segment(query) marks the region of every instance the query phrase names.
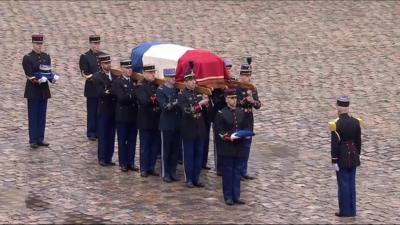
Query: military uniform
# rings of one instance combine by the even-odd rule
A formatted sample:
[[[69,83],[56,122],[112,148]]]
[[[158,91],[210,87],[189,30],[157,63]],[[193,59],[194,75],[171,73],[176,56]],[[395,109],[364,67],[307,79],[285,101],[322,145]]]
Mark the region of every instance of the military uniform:
[[[115,137],[115,115],[116,99],[111,89],[112,82],[118,77],[110,73],[107,73],[103,70],[98,72],[93,75],[93,82],[95,83],[98,100],[98,106],[97,110],[98,120],[98,158],[100,166],[115,165],[112,161],[114,151]],[[102,63],[106,63],[111,61],[109,55],[100,55],[99,59]]]
[[[96,87],[93,81],[93,76],[96,72],[101,71],[100,61],[98,56],[106,53],[100,51],[95,53],[91,49],[80,56],[79,65],[82,77],[84,75],[86,79],[84,89],[84,95],[87,99],[87,137],[92,140],[95,140],[97,137],[97,109],[98,101],[97,96]],[[92,35],[88,38],[90,43],[100,43],[100,36],[96,35]]]
[[[257,90],[249,90],[241,87],[237,87],[237,106],[243,109],[245,113],[245,121],[252,132],[254,128],[254,122],[253,109],[258,109],[261,107],[261,103],[259,99]],[[251,138],[245,140],[245,145],[244,143],[245,149],[244,156],[242,159],[241,174],[243,178],[249,179],[253,179],[253,177],[249,176],[247,171],[251,145],[253,139]],[[251,76],[251,66],[248,64],[241,65],[240,75]],[[252,96],[254,100],[254,103],[249,102],[246,98],[248,96]]]
[[[137,92],[138,106],[139,104],[138,112],[137,123],[139,131],[140,147],[140,166],[141,176],[145,177],[149,175],[159,175],[154,171],[155,167],[157,154],[161,151],[161,137],[159,129],[158,130],[160,115],[160,108],[157,103],[156,98],[156,93],[157,87],[155,83],[144,80],[138,84]],[[147,72],[155,71],[155,65],[144,65],[144,71]]]
[[[220,142],[218,149],[222,167],[223,189],[224,199],[227,205],[232,205],[235,203],[241,204],[245,203],[240,200],[240,183],[241,177],[240,170],[242,159],[244,156],[244,138],[234,139],[230,137],[236,131],[249,129],[248,124],[246,121],[246,116],[243,110],[239,108],[234,108],[226,107],[216,113],[215,126]],[[227,97],[236,97],[235,89],[227,89],[225,92]]]
[[[22,65],[27,79],[25,87],[24,98],[27,98],[28,108],[29,137],[29,142],[32,148],[36,148],[39,146],[46,146],[49,144],[44,142],[44,137],[46,120],[47,102],[51,96],[48,83],[47,81],[43,82],[34,76],[35,73],[40,71],[40,65],[51,65],[51,60],[50,56],[46,53],[42,52],[38,53],[34,51],[32,51],[24,56],[22,61]],[[32,37],[32,42],[34,43],[43,44],[43,35],[39,34],[33,34]]]
[[[179,105],[182,112],[181,125],[181,132],[183,143],[183,158],[184,170],[186,178],[186,183],[189,188],[196,186],[202,187],[203,185],[199,181],[200,176],[204,145],[204,140],[206,133],[206,127],[202,112],[202,108],[199,103],[202,99],[202,95],[197,93],[193,90],[185,88],[179,94]],[[194,79],[194,75],[192,74],[185,75],[185,80]]]
[[[178,160],[178,156],[182,151],[182,141],[179,130],[179,125],[181,114],[178,104],[178,94],[179,90],[173,86],[163,85],[158,88],[156,94],[156,98],[159,105],[161,109],[159,128],[161,132],[162,140],[162,148],[161,152],[162,160],[162,176],[164,181],[169,182],[178,180],[177,177],[176,172]],[[175,77],[176,73],[175,69],[164,69],[163,73],[165,77]]]
[[[123,173],[130,169],[136,171],[137,169],[134,164],[135,160],[135,156],[137,133],[137,104],[135,95],[136,89],[136,85],[134,81],[129,77],[122,76],[112,81],[112,92],[115,96],[117,100],[115,116],[117,133],[118,141],[118,148],[119,164]],[[130,59],[125,61],[121,61],[120,66],[126,68],[131,68],[131,63]]]
[[[356,167],[360,165],[360,161],[359,156],[361,152],[361,127],[363,127],[363,120],[351,117],[348,113],[341,113],[337,119],[328,123],[328,126],[331,132],[331,161],[336,169],[336,173],[338,186],[338,192],[339,212],[335,214],[340,217],[349,217],[356,216],[356,189],[355,185]],[[342,107],[349,107],[349,98],[346,96],[341,96],[337,98],[337,106]]]

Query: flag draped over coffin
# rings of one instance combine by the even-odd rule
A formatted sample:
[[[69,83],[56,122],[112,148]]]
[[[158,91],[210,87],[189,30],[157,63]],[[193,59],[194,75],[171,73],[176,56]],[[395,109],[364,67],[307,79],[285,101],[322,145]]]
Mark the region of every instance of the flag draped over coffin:
[[[167,44],[156,42],[145,42],[132,49],[131,58],[134,72],[141,73],[143,72],[143,65],[150,64],[154,64],[156,69],[156,78],[162,79],[164,78],[162,72],[164,68],[175,68],[177,73],[176,80],[182,83],[184,74],[189,70],[189,61],[194,61],[194,70],[196,81],[200,84],[204,84],[217,81],[222,81],[225,79],[229,79],[228,73],[222,59],[209,51],[196,49],[189,47],[173,44]]]

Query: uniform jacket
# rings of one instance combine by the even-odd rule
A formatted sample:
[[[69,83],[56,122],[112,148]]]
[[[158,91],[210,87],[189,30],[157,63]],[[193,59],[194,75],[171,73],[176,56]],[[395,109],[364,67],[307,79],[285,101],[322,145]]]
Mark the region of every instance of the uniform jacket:
[[[157,87],[154,83],[144,80],[138,84],[136,94],[138,102],[138,109],[137,124],[139,129],[154,130],[158,130],[159,123],[160,117],[160,108],[155,98]]]
[[[161,110],[160,120],[159,127],[160,130],[169,131],[174,131],[179,130],[179,125],[181,114],[178,104],[178,94],[179,90],[173,86],[172,88],[165,86],[160,86],[157,90],[156,94],[158,105],[160,106]]]
[[[42,53],[38,54],[32,50],[31,52],[24,56],[22,61],[22,65],[26,76],[30,77],[34,76],[34,73],[40,71],[39,68],[40,64],[51,65],[51,60],[50,56],[46,53]],[[36,79],[31,80],[27,79],[25,87],[24,98],[33,99],[38,100],[51,98],[48,82],[43,83],[39,84]]]
[[[246,122],[250,128],[250,130],[254,130],[254,124],[253,107],[254,109],[258,109],[261,107],[261,103],[259,99],[257,90],[251,90],[239,87],[237,89],[237,106],[243,109],[245,113],[245,118]],[[253,104],[249,102],[245,99],[249,94],[248,92],[251,92],[252,96],[255,101]]]
[[[131,123],[136,126],[137,113],[136,90],[136,85],[132,79],[127,79],[121,76],[112,82],[112,92],[116,98],[117,102],[116,103],[116,122],[120,122]]]
[[[81,73],[81,74],[88,75],[92,74],[93,75],[97,72],[102,70],[98,58],[99,55],[104,54],[103,52],[94,53],[92,50],[90,50],[80,56],[79,65]],[[85,97],[93,98],[97,96],[96,90],[95,83],[94,85],[93,79],[89,79],[85,81],[84,94]]]
[[[99,71],[93,75],[93,81],[95,85],[97,94],[95,96],[99,98],[97,113],[99,115],[113,117],[115,116],[116,99],[111,89],[112,83],[116,78],[117,80],[117,76],[111,74],[111,80],[110,80],[108,75],[103,71]]]
[[[186,88],[179,93],[178,98],[178,103],[182,113],[181,121],[180,126],[181,135],[183,139],[191,139],[204,138],[206,134],[206,130],[205,123],[202,113],[202,107],[200,107],[198,103],[202,100],[202,95],[198,94],[193,90],[190,90]]]
[[[229,136],[233,133],[239,130],[248,130],[249,128],[247,123],[246,123],[244,111],[240,108],[232,109],[228,107],[225,107],[217,113],[215,120],[215,126],[219,143],[219,149],[218,147],[219,154],[224,156],[235,157],[239,157],[243,156],[244,150],[244,139],[237,139],[233,141],[223,139],[223,136]]]
[[[354,118],[350,116],[346,113],[340,114],[339,118],[332,122],[330,122],[331,136],[331,151],[332,163],[337,163],[341,164],[341,158],[344,158],[344,156],[340,154],[341,148],[346,147],[343,145],[349,144],[353,144],[359,156],[361,152],[361,128],[362,124],[361,120]],[[334,126],[334,128],[331,127]]]

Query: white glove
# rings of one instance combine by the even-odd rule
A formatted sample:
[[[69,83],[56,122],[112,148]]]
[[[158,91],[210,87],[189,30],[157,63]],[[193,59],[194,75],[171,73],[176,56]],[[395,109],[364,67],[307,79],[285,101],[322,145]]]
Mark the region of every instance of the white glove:
[[[231,134],[230,138],[233,140],[237,139],[241,138],[235,135],[233,134],[235,133]]]
[[[42,76],[38,81],[40,82],[38,83],[44,83],[48,81],[47,77]]]
[[[59,75],[55,74],[54,75],[53,80],[56,81],[59,79]]]
[[[332,164],[332,169],[333,169],[338,172],[339,171],[339,167],[337,163],[333,163],[335,164]]]

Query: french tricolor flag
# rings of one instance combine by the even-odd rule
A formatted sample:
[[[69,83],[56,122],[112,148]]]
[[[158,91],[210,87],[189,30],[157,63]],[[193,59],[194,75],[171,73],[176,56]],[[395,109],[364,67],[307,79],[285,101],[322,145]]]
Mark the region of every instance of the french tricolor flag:
[[[164,79],[162,71],[167,68],[176,68],[176,78],[177,82],[183,82],[184,73],[190,70],[189,61],[193,61],[194,65],[193,72],[194,72],[197,83],[201,85],[218,82],[230,79],[223,60],[219,57],[211,52],[206,50],[196,49],[189,47],[174,44],[154,42],[145,42],[132,49],[131,58],[133,71],[137,73],[143,73],[143,65],[150,64],[154,64],[156,69],[156,78]]]

